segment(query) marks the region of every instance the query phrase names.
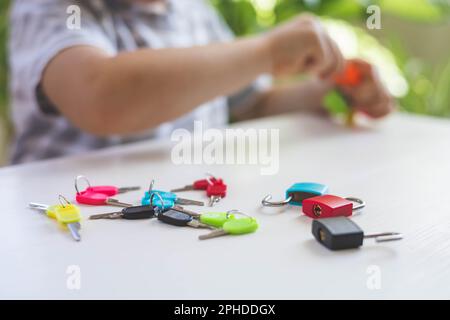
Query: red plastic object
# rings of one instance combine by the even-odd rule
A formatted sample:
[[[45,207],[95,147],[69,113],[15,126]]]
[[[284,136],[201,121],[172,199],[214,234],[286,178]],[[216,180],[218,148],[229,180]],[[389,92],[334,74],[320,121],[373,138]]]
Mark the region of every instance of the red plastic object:
[[[86,190],[76,194],[76,201],[81,204],[94,205],[105,205],[107,200],[110,196],[110,195],[103,193],[95,192],[92,190],[96,190],[94,186],[93,188],[87,188]]]
[[[356,86],[360,84],[362,80],[362,73],[359,67],[356,63],[352,62],[348,62],[343,73],[338,75],[334,78],[335,83],[339,85]]]
[[[332,195],[324,195],[320,196],[314,197],[303,200],[303,213],[309,217],[314,219],[321,218],[326,218],[342,216],[351,216],[353,212],[353,203],[350,201],[341,197],[336,196]]]
[[[227,189],[227,185],[221,181],[222,182],[217,181],[216,183],[210,184],[207,187],[206,192],[208,197],[217,196],[223,198],[226,196]]]
[[[193,189],[196,190],[206,190],[209,184],[208,180],[206,179],[200,179],[202,180],[198,180],[193,183]],[[214,184],[218,183],[219,184],[223,184],[223,180],[220,178],[215,178],[213,177],[209,180]]]

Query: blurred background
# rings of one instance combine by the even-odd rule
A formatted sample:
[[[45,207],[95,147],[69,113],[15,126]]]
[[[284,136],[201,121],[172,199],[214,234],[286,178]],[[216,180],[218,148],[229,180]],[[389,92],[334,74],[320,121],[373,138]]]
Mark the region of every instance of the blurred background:
[[[441,117],[450,117],[450,0],[205,0],[211,2],[220,12],[233,31],[238,35],[247,35],[263,31],[302,12],[311,12],[321,17],[325,25],[347,57],[362,57],[376,64],[384,81],[393,95],[397,97],[402,111]],[[7,46],[8,28],[8,10],[11,0],[0,0],[0,165],[5,161],[7,148],[13,132],[9,119]],[[381,29],[369,30],[365,24],[370,14],[366,12],[369,5],[377,5],[381,10]]]

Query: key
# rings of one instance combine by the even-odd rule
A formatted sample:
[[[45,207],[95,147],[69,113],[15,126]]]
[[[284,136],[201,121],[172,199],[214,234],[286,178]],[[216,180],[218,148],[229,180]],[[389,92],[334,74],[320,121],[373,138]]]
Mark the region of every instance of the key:
[[[185,187],[169,190],[172,192],[180,192],[196,190],[206,190],[209,184],[208,179],[203,179],[199,180],[195,180],[193,184],[184,186]],[[213,183],[223,183],[223,181],[221,178],[217,178],[212,176],[210,176],[209,180]]]
[[[262,206],[273,207],[278,207],[290,204],[296,206],[302,206],[303,201],[309,198],[322,195],[327,194],[329,190],[328,186],[319,183],[309,182],[304,182],[300,183],[295,183],[286,191],[285,200],[276,202],[270,201],[273,197],[270,195],[265,196],[262,202]]]
[[[144,197],[144,198],[149,199],[152,193],[158,193],[160,194],[162,198],[167,200],[172,201],[176,204],[183,205],[187,205],[204,206],[204,202],[188,199],[178,197],[175,193],[171,192],[168,192],[160,190],[152,190],[150,191],[146,191]]]
[[[150,198],[153,194],[157,194],[160,196],[157,198],[161,198],[165,200],[171,201],[175,204],[182,205],[193,205],[202,206],[205,204],[202,202],[183,198],[179,198],[176,194],[172,192],[168,192],[160,190],[156,190],[153,188],[156,180],[152,180],[149,187],[148,191],[145,192],[142,202],[148,203],[150,202]]]
[[[209,202],[209,206],[212,207],[217,203],[223,198],[226,196],[227,189],[227,185],[225,183],[221,182],[221,183],[217,182],[215,183],[209,184],[206,190],[207,196],[208,196],[210,200]]]
[[[140,190],[139,186],[126,187],[104,186],[91,186],[90,182],[89,181],[85,176],[80,175],[76,177],[75,182],[75,187],[77,194],[84,192],[88,192],[99,193],[104,194],[108,196],[113,196],[119,194],[128,192],[133,191]],[[83,180],[87,183],[88,187],[83,191],[79,192],[78,184],[79,180]]]
[[[365,202],[360,199],[350,197],[346,198],[342,198],[337,196],[331,195],[324,195],[303,200],[303,213],[309,217],[314,219],[319,218],[325,218],[343,216],[351,216],[355,211],[363,209],[365,206]]]
[[[312,233],[316,240],[326,247],[331,250],[339,250],[357,248],[363,245],[363,240],[366,238],[375,238],[376,242],[380,242],[400,240],[404,237],[401,233],[393,232],[388,232],[364,235],[363,230],[355,223],[351,220],[345,217],[336,217],[334,218],[326,218],[318,220],[314,220],[312,226]]]
[[[60,195],[59,197],[60,203],[59,205],[55,205],[49,206],[42,204],[34,203],[30,203],[29,206],[30,208],[38,210],[44,213],[49,217],[56,220],[62,226],[67,228],[70,232],[75,241],[81,241],[81,237],[79,231],[81,228],[80,220],[81,222],[81,216],[80,211],[78,207],[72,204],[64,197]]]
[[[147,206],[136,206],[124,208],[123,211],[110,213],[92,215],[88,218],[92,220],[103,219],[121,219],[130,220],[147,219],[154,218],[156,213],[154,207],[146,205]]]
[[[171,225],[183,227],[181,226],[187,226],[195,228],[203,228],[216,229],[211,226],[202,223],[191,216],[185,213],[173,210],[168,210],[168,211],[160,213],[157,217],[160,221]]]
[[[144,197],[142,200],[142,205],[145,205],[154,207],[158,213],[166,211],[170,209],[184,213],[193,217],[199,217],[200,215],[201,214],[185,209],[180,206],[175,204],[174,202],[170,200],[165,199],[164,200],[158,192],[154,192],[149,199]]]
[[[208,234],[198,236],[200,240],[204,240],[222,236],[227,235],[236,235],[252,233],[256,231],[258,227],[258,223],[257,223],[256,219],[249,217],[243,217],[245,218],[233,219],[227,221],[223,224],[222,228],[211,232]]]
[[[235,219],[235,215],[231,213],[227,212],[206,212],[208,213],[204,213],[199,216],[199,221],[204,224],[212,226],[216,228],[222,228],[223,224],[228,221],[234,219]]]
[[[131,204],[122,202],[116,199],[112,198],[105,194],[91,191],[84,191],[82,192],[77,194],[76,197],[76,201],[81,204],[92,205],[97,205],[95,206],[104,205],[108,205],[122,207],[129,207],[134,206]]]

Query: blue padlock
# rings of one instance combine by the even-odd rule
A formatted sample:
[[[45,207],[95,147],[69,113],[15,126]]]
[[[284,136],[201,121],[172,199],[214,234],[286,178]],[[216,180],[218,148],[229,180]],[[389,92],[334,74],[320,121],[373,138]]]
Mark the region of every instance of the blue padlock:
[[[267,195],[262,201],[262,206],[275,207],[283,206],[289,204],[297,206],[302,206],[303,200],[313,197],[327,194],[329,190],[328,186],[319,183],[309,182],[304,182],[300,183],[296,183],[293,185],[286,191],[285,200],[277,202],[269,201],[272,197],[271,195]]]

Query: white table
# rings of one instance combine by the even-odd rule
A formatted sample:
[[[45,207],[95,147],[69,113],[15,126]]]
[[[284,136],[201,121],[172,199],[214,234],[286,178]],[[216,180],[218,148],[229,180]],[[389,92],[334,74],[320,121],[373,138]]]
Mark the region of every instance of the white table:
[[[258,166],[176,166],[171,163],[169,142],[146,142],[109,149],[78,156],[0,169],[2,216],[0,238],[0,298],[56,298],[71,299],[88,298],[211,299],[390,298],[450,298],[450,121],[398,114],[365,129],[350,130],[309,115],[290,115],[239,124],[245,128],[280,128],[280,170],[276,176],[262,176]],[[73,178],[79,174],[86,174],[95,184],[136,185],[147,186],[150,179],[156,178],[158,188],[167,189],[184,185],[202,176],[207,171],[223,177],[229,184],[229,195],[217,206],[217,210],[238,209],[255,216],[260,221],[260,229],[254,234],[243,236],[229,236],[201,242],[196,237],[206,231],[165,225],[156,220],[130,221],[83,221],[82,242],[75,242],[51,220],[26,208],[29,201],[54,204],[59,193],[74,197]],[[311,234],[311,220],[301,215],[299,207],[289,207],[282,212],[278,209],[259,207],[262,197],[271,192],[277,200],[293,182],[314,181],[326,183],[334,194],[359,196],[368,202],[365,212],[353,219],[366,231],[400,231],[406,236],[401,242],[377,243],[369,239],[361,249],[336,252],[329,251],[314,240]],[[79,266],[81,274],[80,290],[67,289],[67,270],[69,265]],[[94,213],[109,212],[109,207],[81,207],[84,217]],[[123,201],[139,201],[143,191],[120,195]],[[203,193],[189,192],[182,196],[203,200]]]

